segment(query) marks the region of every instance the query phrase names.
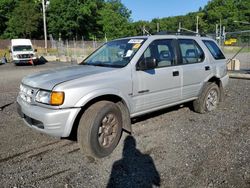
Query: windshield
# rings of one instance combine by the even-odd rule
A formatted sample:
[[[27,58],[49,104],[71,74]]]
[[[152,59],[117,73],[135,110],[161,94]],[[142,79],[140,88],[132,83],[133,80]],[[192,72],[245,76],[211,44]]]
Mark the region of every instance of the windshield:
[[[22,45],[18,46],[13,46],[13,51],[33,51],[32,46],[28,45]]]
[[[118,68],[126,66],[141,46],[145,40],[146,39],[123,39],[121,40],[117,40],[109,42],[105,44],[86,59],[82,64],[85,65],[103,66],[106,67],[116,67]]]

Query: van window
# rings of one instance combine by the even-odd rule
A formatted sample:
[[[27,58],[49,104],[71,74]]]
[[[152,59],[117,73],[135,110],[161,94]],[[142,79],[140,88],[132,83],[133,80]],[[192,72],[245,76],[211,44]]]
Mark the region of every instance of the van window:
[[[217,45],[214,41],[208,40],[203,40],[204,43],[209,50],[213,57],[217,60],[221,59],[225,59],[225,57],[218,46]]]
[[[179,42],[182,58],[182,63],[185,64],[189,64],[198,63],[203,61],[205,56],[204,57],[204,53],[199,45],[194,40],[190,39],[180,39],[178,40]]]
[[[22,45],[18,46],[13,46],[13,51],[32,51],[32,49],[33,51],[32,46],[28,45]]]

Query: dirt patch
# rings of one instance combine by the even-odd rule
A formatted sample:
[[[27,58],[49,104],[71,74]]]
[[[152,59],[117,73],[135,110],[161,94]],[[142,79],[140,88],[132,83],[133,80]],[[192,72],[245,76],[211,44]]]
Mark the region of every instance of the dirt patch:
[[[230,80],[229,85],[226,91],[226,98],[216,111],[204,115],[193,112],[185,105],[181,107],[175,107],[150,114],[133,120],[133,141],[126,143],[128,135],[124,133],[119,145],[112,155],[100,160],[96,160],[85,157],[79,150],[78,144],[72,141],[51,137],[34,131],[27,127],[17,115],[14,101],[18,93],[19,85],[23,76],[35,72],[69,64],[55,63],[49,63],[41,66],[23,66],[4,65],[0,67],[0,107],[7,105],[0,112],[0,186],[5,187],[104,187],[114,185],[119,185],[123,187],[149,187],[153,186],[170,187],[250,187],[250,101],[249,97],[250,89],[250,80]]]

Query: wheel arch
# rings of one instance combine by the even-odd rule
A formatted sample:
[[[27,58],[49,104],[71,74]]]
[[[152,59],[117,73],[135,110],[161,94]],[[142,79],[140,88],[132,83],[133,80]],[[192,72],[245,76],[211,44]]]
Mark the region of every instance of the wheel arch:
[[[131,121],[130,116],[130,110],[127,102],[120,96],[116,94],[104,94],[100,95],[94,95],[91,97],[80,106],[81,108],[81,109],[74,121],[71,131],[70,136],[74,141],[77,137],[77,131],[80,119],[84,113],[86,109],[90,108],[89,107],[97,102],[102,101],[109,101],[114,103],[117,104],[117,105],[121,111],[122,115],[123,126],[122,129],[129,133],[132,133]]]
[[[220,78],[219,78],[215,76],[212,77],[208,79],[207,80],[205,83],[208,82],[215,83],[219,88],[220,94],[219,98],[220,102],[224,101],[224,89],[221,81]],[[199,92],[201,93],[203,89],[202,87],[202,90]]]

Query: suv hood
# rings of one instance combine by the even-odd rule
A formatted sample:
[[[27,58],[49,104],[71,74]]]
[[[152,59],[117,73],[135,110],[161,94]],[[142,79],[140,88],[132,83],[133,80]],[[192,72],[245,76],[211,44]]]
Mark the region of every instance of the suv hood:
[[[84,77],[91,75],[98,74],[111,71],[117,68],[111,68],[94,66],[82,65],[74,65],[76,66],[72,66],[60,68],[52,70],[45,71],[27,76],[23,78],[22,83],[26,85],[34,88],[38,88],[47,90],[51,90],[57,85],[64,82]]]

